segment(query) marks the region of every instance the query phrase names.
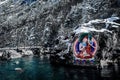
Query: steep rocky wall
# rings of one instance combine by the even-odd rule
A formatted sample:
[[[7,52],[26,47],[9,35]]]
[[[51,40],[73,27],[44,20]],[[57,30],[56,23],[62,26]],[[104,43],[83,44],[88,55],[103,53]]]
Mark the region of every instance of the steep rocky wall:
[[[16,0],[18,1],[12,0],[5,0],[6,2],[0,4],[0,12],[1,10],[0,17],[0,47],[6,47],[11,46],[9,47],[22,46],[40,45],[44,45],[47,44],[47,46],[53,46],[55,45],[54,41],[60,36],[70,36],[70,33],[73,33],[73,30],[78,27],[82,27],[80,25],[88,22],[95,19],[104,19],[112,17],[110,16],[120,17],[120,1],[118,0],[36,0],[32,2],[28,2],[28,3],[23,0]],[[98,39],[99,47],[99,52],[97,53],[102,53],[106,48],[108,49],[107,51],[114,45],[113,49],[117,49],[119,52],[120,42],[120,29],[118,25],[118,28],[114,28],[110,27],[114,25],[109,25],[109,28],[106,28],[109,30],[115,32],[113,33],[105,32],[101,33],[95,32],[90,32],[94,34],[92,35],[96,35],[99,37],[95,37]],[[86,27],[94,27],[99,30],[106,27],[106,25],[105,23],[102,23],[98,24],[93,24]],[[115,39],[117,39],[117,42],[114,42],[114,36],[115,34]],[[115,22],[120,23],[119,19]]]

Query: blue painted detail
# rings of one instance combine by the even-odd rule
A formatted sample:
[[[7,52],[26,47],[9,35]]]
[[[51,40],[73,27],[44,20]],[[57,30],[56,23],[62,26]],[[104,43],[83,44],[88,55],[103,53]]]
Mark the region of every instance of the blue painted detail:
[[[82,42],[81,44],[85,47],[87,46],[86,42]]]
[[[90,62],[94,62],[94,60],[90,60]]]
[[[85,63],[86,61],[87,60],[82,60],[82,63]]]
[[[80,42],[77,42],[76,46],[75,47],[77,53],[79,54],[81,52],[79,48]]]
[[[95,45],[94,41],[92,45],[93,47],[91,47],[91,52],[94,52],[95,48],[92,48],[96,46]]]

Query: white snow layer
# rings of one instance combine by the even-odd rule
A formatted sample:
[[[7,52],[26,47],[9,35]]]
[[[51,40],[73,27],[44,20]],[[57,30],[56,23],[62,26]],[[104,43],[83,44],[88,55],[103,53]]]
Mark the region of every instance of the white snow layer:
[[[22,57],[22,55],[16,51],[14,50],[8,50],[9,54],[10,52],[11,58],[18,58]]]
[[[23,48],[22,53],[20,53],[15,50],[8,50],[6,51],[10,53],[10,57],[13,59],[14,58],[19,58],[23,56],[24,55],[28,56],[33,55],[33,52],[30,50],[24,50]],[[0,56],[2,56],[3,52],[0,52]]]
[[[22,50],[23,54],[22,52],[22,55],[28,55],[26,56],[33,55],[33,52],[30,50]]]
[[[4,0],[6,1],[0,1],[0,5],[7,3],[9,0]]]
[[[106,29],[102,29],[98,30],[94,28],[86,27],[80,27],[77,29],[73,31],[77,34],[85,32],[88,33],[92,31],[98,32],[102,32],[106,31],[111,33],[113,32]]]
[[[115,22],[112,22],[119,19],[120,19],[119,17],[110,17],[112,18],[102,19],[98,19],[92,20],[87,23],[82,24],[81,27],[78,28],[73,31],[74,32],[77,34],[84,32],[88,32],[86,33],[93,31],[98,32],[102,32],[106,31],[111,33],[113,32],[107,29],[110,23],[111,24],[114,26],[111,26],[116,28],[120,26],[120,24]],[[105,23],[106,24],[106,28],[103,28],[99,30],[96,29],[92,26],[90,26],[94,23]],[[89,27],[88,28],[88,26],[89,26]]]

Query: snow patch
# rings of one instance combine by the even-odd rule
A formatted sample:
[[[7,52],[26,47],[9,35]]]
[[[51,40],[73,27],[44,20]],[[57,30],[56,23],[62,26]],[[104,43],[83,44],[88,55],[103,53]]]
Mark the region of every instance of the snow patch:
[[[102,29],[98,30],[94,28],[86,27],[79,27],[79,28],[73,31],[74,32],[77,34],[85,32],[88,33],[92,31],[99,32],[105,32],[106,31],[111,33],[113,32],[106,29]]]
[[[21,54],[23,55],[30,56],[28,55],[33,55],[33,52],[30,50],[22,50],[23,53]]]
[[[120,26],[113,25],[112,27],[117,28]]]
[[[0,52],[0,58],[2,56],[3,52]]]
[[[112,24],[114,26],[111,26],[116,28],[120,26],[120,24],[113,21],[120,19],[119,17],[109,17],[111,18],[103,19],[98,19],[92,20],[87,23],[81,24],[81,27],[79,27],[72,32],[75,32],[77,34],[84,32],[87,32],[88,33],[92,31],[99,32],[105,32],[106,31],[111,33],[113,32],[107,29],[109,26],[109,24]],[[92,25],[94,23],[98,24],[101,23],[105,23],[106,25],[106,27],[99,30],[95,29]]]
[[[0,1],[0,5],[7,3],[9,0],[4,0],[6,1]]]
[[[22,57],[22,55],[16,51],[14,50],[8,50],[9,54],[10,52],[11,58],[18,58]]]

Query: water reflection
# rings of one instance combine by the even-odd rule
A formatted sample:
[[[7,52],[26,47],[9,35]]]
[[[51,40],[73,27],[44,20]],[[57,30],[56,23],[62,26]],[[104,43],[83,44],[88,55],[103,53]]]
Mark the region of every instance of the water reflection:
[[[100,79],[100,76],[99,71],[95,71],[94,69],[72,69],[74,70],[69,69],[65,69],[65,74],[67,79],[70,80],[95,80]]]
[[[111,67],[109,68],[105,68],[100,70],[90,69],[65,69],[65,74],[68,80],[119,80],[120,79],[120,75],[119,70],[115,71],[115,67]]]
[[[42,59],[34,57],[24,57],[26,58],[15,59],[8,62],[0,62],[0,80],[119,80],[120,78],[119,67],[117,67],[117,65],[114,66],[118,68],[106,68],[101,70],[89,69],[74,69],[66,67],[54,66],[50,65],[49,60],[44,58],[45,59]],[[17,64],[16,65],[16,60],[17,62],[18,63],[19,61],[19,64]]]

